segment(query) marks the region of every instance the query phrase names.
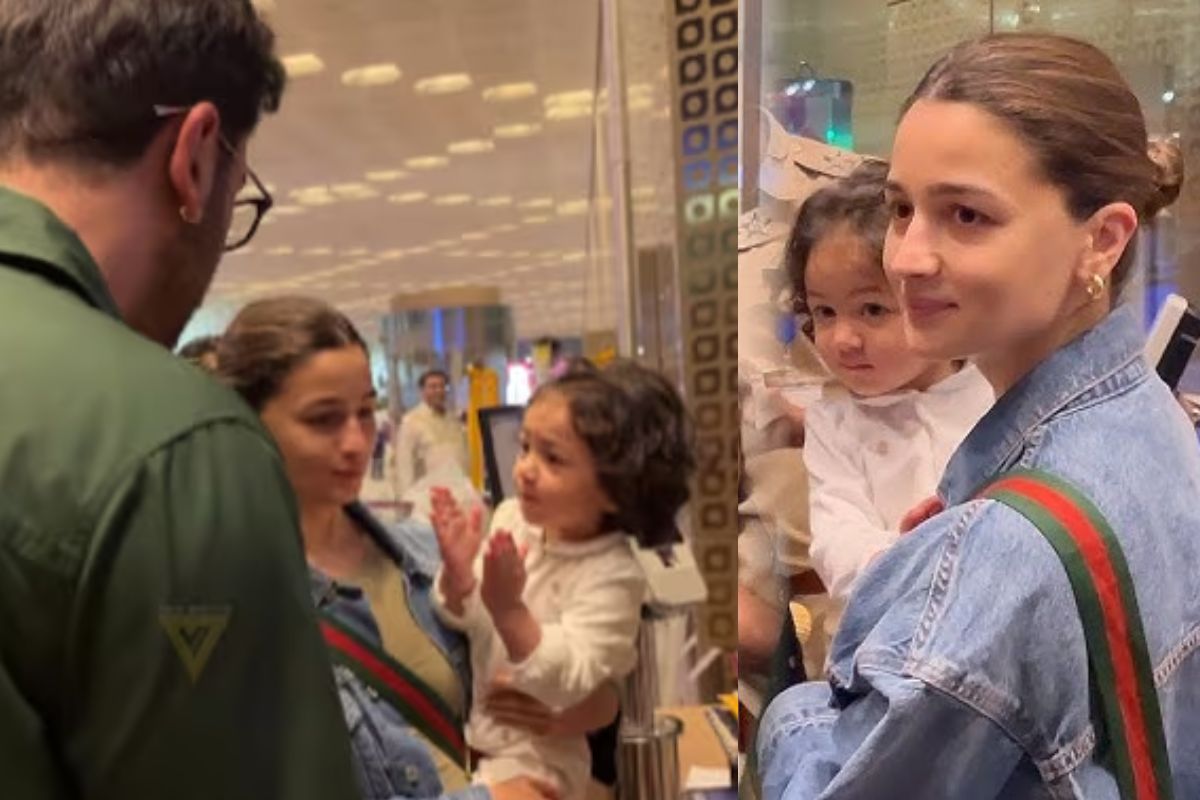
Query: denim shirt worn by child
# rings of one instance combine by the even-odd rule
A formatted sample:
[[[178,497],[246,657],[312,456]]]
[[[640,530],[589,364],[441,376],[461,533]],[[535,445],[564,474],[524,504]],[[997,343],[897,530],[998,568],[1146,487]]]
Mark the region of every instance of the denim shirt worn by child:
[[[764,800],[902,799],[1019,800],[1039,798],[1117,799],[1120,793],[1104,756],[1108,744],[1091,693],[1082,625],[1064,567],[1042,534],[1015,511],[995,501],[971,499],[995,475],[1013,468],[1045,469],[1074,484],[1098,506],[1118,536],[1132,575],[1159,696],[1177,798],[1200,798],[1200,541],[1200,454],[1194,431],[1168,389],[1144,362],[1142,332],[1130,308],[1118,308],[1101,324],[1054,353],[998,400],[953,456],[938,491],[948,508],[901,540],[868,568],[857,585],[832,649],[828,684],[809,683],[787,689],[766,711],[758,734]]]
[[[412,726],[388,703],[345,667],[334,665],[334,675],[352,745],[355,769],[366,800],[425,798],[444,800],[488,800],[492,795],[485,786],[473,786],[445,795],[428,743],[417,735]],[[472,682],[465,640],[435,619],[429,592],[440,558],[433,532],[415,523],[406,523],[389,530],[370,515],[361,505],[348,506],[347,511],[401,567],[412,616],[434,645],[446,655],[466,694]],[[332,612],[339,621],[382,649],[381,636],[363,591],[335,584],[327,577],[313,570],[311,580],[314,599],[323,612]]]

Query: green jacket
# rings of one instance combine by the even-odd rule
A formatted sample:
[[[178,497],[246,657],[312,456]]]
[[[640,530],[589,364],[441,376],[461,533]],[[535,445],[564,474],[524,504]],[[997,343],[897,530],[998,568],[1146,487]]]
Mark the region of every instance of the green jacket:
[[[0,188],[0,797],[27,800],[78,798],[122,800],[347,800],[358,797],[351,768],[349,745],[325,649],[315,622],[294,501],[277,451],[254,415],[235,394],[124,325],[98,269],[79,239],[41,204]]]

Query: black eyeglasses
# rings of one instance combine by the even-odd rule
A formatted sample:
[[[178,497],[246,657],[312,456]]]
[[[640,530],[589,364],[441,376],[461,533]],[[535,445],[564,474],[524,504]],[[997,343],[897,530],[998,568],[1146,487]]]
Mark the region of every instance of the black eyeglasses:
[[[226,236],[225,251],[229,252],[245,246],[254,236],[263,218],[274,203],[274,199],[255,173],[245,161],[241,159],[236,150],[223,133],[219,133],[219,143],[234,160],[241,160],[247,175],[258,196],[239,197],[235,202],[230,226]],[[155,105],[153,109],[157,117],[164,118],[186,114],[191,107]]]

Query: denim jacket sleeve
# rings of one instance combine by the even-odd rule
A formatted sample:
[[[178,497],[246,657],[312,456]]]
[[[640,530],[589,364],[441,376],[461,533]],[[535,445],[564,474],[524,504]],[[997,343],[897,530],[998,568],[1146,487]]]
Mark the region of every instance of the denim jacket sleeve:
[[[863,670],[859,675],[869,681],[872,691],[839,709],[833,701],[829,684],[809,683],[794,687],[779,696],[766,711],[760,727],[759,753],[763,800],[888,800],[899,797],[945,800],[986,800],[1000,796],[1021,763],[1023,751],[999,726],[963,703],[936,690],[917,679],[882,670]]]

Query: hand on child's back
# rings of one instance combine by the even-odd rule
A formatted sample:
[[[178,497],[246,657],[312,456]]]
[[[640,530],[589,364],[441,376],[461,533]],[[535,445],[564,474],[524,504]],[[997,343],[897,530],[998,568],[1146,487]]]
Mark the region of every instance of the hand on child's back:
[[[923,500],[907,512],[902,518],[899,525],[899,531],[901,535],[906,534],[945,509],[945,503],[935,495]]]
[[[523,776],[510,779],[488,787],[492,800],[560,800],[560,795],[551,785],[539,780]]]

